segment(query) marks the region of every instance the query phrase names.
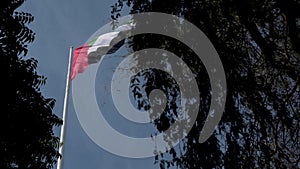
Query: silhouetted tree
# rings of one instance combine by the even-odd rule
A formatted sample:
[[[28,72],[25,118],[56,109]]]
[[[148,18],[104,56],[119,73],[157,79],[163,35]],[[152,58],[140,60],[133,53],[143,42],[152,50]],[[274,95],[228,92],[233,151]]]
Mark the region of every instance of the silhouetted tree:
[[[27,45],[34,40],[35,34],[26,25],[32,22],[34,18],[31,14],[24,12],[17,12],[16,9],[22,5],[25,0],[2,0],[0,3],[0,67],[2,74],[2,92],[0,122],[0,169],[12,169],[16,168],[29,169],[51,169],[59,155],[57,150],[59,142],[58,138],[53,134],[53,126],[63,123],[52,111],[56,100],[50,98],[45,98],[40,91],[40,87],[46,83],[46,77],[37,74],[36,69],[38,62],[33,58],[25,59],[27,52]]]
[[[300,168],[300,57],[300,1],[292,0],[197,0],[190,1],[175,0],[119,0],[112,8],[112,19],[119,18],[122,7],[126,4],[131,8],[131,13],[150,12],[162,12],[179,16],[193,23],[206,34],[215,47],[219,54],[225,69],[227,82],[227,98],[225,110],[221,122],[211,138],[201,145],[197,141],[209,109],[210,95],[210,84],[205,68],[190,49],[183,44],[171,38],[159,35],[149,34],[140,35],[132,37],[130,42],[134,50],[140,50],[146,48],[161,48],[172,52],[183,59],[197,76],[196,77],[200,92],[200,108],[196,122],[191,131],[183,141],[183,146],[169,151],[169,156],[161,155],[156,157],[156,162],[160,163],[160,168],[167,168],[174,166],[182,168]],[[139,74],[146,79],[147,84],[134,84],[134,95],[149,94],[149,90],[173,81],[155,70],[151,74],[148,70]],[[163,115],[155,123],[159,131],[165,131],[172,123],[173,117],[167,114],[178,111],[178,102],[168,103]],[[139,108],[148,108],[147,98],[135,98],[140,104]],[[162,75],[165,79],[161,80]],[[171,92],[167,90],[163,92]]]

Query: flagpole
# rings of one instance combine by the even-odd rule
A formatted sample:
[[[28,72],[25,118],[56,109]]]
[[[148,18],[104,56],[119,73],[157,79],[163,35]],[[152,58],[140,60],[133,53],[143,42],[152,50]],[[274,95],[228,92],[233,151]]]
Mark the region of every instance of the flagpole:
[[[63,169],[64,147],[65,141],[64,143],[65,138],[66,124],[68,108],[68,101],[70,85],[71,67],[72,57],[73,49],[72,45],[69,50],[68,70],[67,74],[66,85],[64,98],[63,111],[63,119],[62,117],[63,123],[61,127],[60,139],[59,152],[61,156],[61,157],[58,158],[57,167],[57,169]]]

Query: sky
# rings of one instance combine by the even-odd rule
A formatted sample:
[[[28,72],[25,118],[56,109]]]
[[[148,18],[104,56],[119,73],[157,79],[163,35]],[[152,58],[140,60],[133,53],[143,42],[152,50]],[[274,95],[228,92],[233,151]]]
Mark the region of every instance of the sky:
[[[56,98],[56,105],[53,112],[60,117],[62,117],[63,103],[68,62],[69,50],[69,46],[78,47],[84,44],[93,33],[110,21],[110,6],[117,2],[113,0],[71,0],[31,0],[26,2],[17,10],[31,13],[35,18],[34,22],[29,25],[29,28],[33,30],[36,34],[35,41],[29,45],[29,51],[27,58],[32,57],[38,59],[38,73],[47,77],[47,81],[46,85],[42,87],[42,92],[45,97]],[[154,164],[154,158],[150,158],[134,159],[117,156],[106,151],[93,142],[83,130],[78,120],[75,112],[71,93],[69,98],[66,134],[64,158],[64,169],[114,169],[118,168],[131,169],[146,169],[159,168],[157,164]],[[112,104],[110,100],[105,96],[111,94],[102,87],[109,83],[110,76],[113,72],[114,67],[122,60],[123,50],[114,56],[107,56],[103,61],[103,65],[98,72],[103,72],[98,76],[101,79],[100,88],[96,90],[103,94],[99,97],[98,104],[106,104],[102,110],[111,110]],[[124,124],[116,120],[114,116],[108,117],[108,120],[120,130],[130,128],[129,132],[141,132],[133,128],[136,126],[128,127]],[[59,137],[60,128],[54,128],[55,134]]]

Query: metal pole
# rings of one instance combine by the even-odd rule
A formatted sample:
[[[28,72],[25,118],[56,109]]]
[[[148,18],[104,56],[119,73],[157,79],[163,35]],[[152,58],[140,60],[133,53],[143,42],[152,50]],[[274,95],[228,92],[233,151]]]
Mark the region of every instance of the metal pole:
[[[57,169],[63,169],[63,161],[64,153],[63,155],[64,149],[64,142],[65,138],[66,124],[68,108],[68,101],[70,85],[71,67],[72,57],[73,47],[70,47],[69,52],[68,70],[67,75],[66,84],[64,100],[63,111],[63,123],[61,127],[60,140],[59,153],[63,156],[58,158],[57,167]]]

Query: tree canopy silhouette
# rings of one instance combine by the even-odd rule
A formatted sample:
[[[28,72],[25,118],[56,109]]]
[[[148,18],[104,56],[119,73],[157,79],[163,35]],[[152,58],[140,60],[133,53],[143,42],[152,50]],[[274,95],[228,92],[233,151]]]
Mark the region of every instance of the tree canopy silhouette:
[[[26,26],[35,19],[30,13],[22,12],[17,12],[16,9],[22,5],[25,0],[2,0],[0,3],[0,44],[1,48],[0,53],[0,67],[2,74],[2,90],[4,94],[1,103],[0,131],[1,135],[0,140],[0,169],[13,169],[17,168],[28,169],[48,169],[52,168],[56,160],[60,156],[57,150],[59,143],[59,139],[53,134],[53,126],[61,125],[62,121],[52,112],[55,102],[54,98],[45,98],[42,94],[40,90],[41,85],[45,85],[46,77],[39,75],[36,70],[38,63],[36,59],[32,58],[26,59],[27,49],[27,45],[34,41],[35,33]]]
[[[227,82],[227,96],[225,110],[221,122],[209,140],[201,144],[197,141],[205,119],[208,113],[210,98],[210,85],[206,70],[202,63],[188,47],[172,38],[154,34],[145,34],[132,37],[129,42],[135,51],[147,48],[161,48],[172,52],[181,57],[189,66],[195,74],[200,92],[200,108],[196,122],[191,131],[179,147],[172,149],[167,153],[156,156],[155,162],[160,164],[160,168],[169,168],[173,166],[183,168],[300,168],[300,56],[300,2],[296,0],[195,0],[191,1],[173,0],[119,0],[112,7],[112,19],[117,19],[124,5],[131,8],[131,13],[152,12],[161,12],[176,15],[190,21],[206,34],[217,50],[224,66]],[[170,89],[163,92],[171,92],[176,85],[172,84],[172,80],[157,71],[152,71],[147,70],[136,75],[144,78],[147,84],[132,84],[134,95],[138,96],[160,86],[169,86]],[[179,107],[178,102],[167,104],[164,112],[159,119],[154,122],[159,131],[165,131],[173,122]],[[149,105],[146,98],[136,97],[140,109],[146,109]]]

